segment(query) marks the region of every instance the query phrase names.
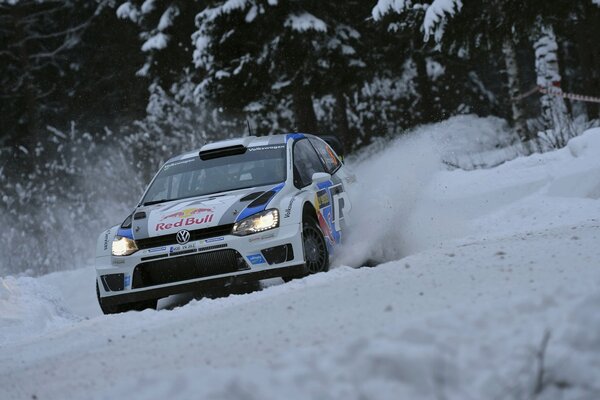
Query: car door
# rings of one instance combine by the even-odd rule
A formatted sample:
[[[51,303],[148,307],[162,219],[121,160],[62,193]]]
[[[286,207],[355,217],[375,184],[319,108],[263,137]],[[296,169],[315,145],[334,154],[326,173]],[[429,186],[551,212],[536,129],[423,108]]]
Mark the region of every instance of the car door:
[[[302,162],[298,163],[298,168],[308,168],[306,175],[311,177],[314,172],[328,172],[332,177],[329,181],[319,184],[315,194],[314,204],[317,211],[321,228],[331,244],[340,243],[345,224],[345,217],[350,209],[351,205],[344,187],[344,179],[339,175],[342,170],[342,163],[332,149],[324,142],[319,139],[311,137],[297,142],[295,146],[299,146],[295,152],[296,157],[311,158],[310,163]]]
[[[355,181],[355,176],[348,171],[341,159],[329,144],[319,138],[311,137],[309,139],[316,151],[325,167],[327,172],[331,174],[333,181],[341,186],[337,191],[335,204],[339,210],[339,218],[343,220],[351,209],[351,203],[348,194],[348,185]]]

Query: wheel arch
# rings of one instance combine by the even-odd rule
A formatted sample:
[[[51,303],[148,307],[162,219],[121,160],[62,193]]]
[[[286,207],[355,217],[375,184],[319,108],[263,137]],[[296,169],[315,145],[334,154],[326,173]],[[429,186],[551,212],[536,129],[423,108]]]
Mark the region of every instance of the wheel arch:
[[[318,219],[316,210],[314,206],[311,202],[307,201],[305,201],[303,205],[302,215],[302,219],[303,223],[307,219],[309,218],[314,220],[314,221],[318,223]]]

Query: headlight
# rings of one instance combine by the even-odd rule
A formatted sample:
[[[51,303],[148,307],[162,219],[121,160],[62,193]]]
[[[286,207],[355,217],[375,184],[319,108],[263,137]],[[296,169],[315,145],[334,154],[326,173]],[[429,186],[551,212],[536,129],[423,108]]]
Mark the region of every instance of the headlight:
[[[126,237],[119,236],[115,236],[115,237],[112,243],[112,256],[126,256],[132,254],[138,250],[135,241]]]
[[[232,235],[243,236],[261,232],[275,228],[279,226],[279,213],[277,209],[271,209],[251,216],[234,224],[232,231]]]

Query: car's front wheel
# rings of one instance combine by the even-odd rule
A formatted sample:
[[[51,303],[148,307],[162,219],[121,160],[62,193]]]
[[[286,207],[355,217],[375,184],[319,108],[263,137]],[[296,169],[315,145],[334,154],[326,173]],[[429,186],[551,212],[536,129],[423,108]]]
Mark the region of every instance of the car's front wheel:
[[[310,274],[329,271],[329,256],[326,242],[323,234],[317,223],[314,219],[311,218],[304,222],[302,234],[304,251],[304,257],[307,270]]]
[[[131,311],[141,311],[145,309],[156,309],[158,301],[157,299],[138,302],[128,303],[113,305],[108,305],[103,303],[102,299],[99,294],[98,284],[96,281],[96,290],[98,302],[101,309],[104,314],[113,314],[126,312]]]

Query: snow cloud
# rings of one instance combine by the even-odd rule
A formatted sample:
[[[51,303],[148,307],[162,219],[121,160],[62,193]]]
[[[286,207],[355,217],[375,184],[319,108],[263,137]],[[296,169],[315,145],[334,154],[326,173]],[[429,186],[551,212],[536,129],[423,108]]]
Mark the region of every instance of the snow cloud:
[[[423,201],[424,194],[436,173],[442,168],[439,154],[431,137],[423,132],[415,132],[385,145],[386,149],[364,162],[350,163],[349,167],[354,170],[357,177],[357,184],[349,189],[352,201],[351,221],[352,225],[344,247],[340,252],[342,256],[333,263],[354,266],[368,262],[380,262],[397,259],[412,253],[432,246],[443,238],[450,236],[461,225],[455,222],[441,204]]]

